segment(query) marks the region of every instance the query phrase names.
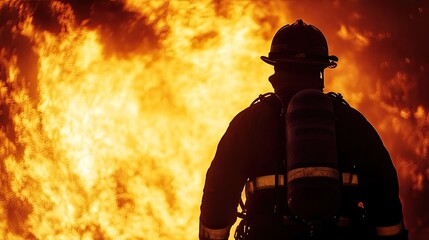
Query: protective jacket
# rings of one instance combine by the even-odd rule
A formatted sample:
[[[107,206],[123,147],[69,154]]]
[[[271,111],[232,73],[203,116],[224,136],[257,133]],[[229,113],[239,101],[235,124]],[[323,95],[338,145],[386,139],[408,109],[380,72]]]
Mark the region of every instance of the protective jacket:
[[[230,228],[235,222],[237,217],[237,208],[243,188],[246,185],[246,216],[238,228],[237,239],[282,239],[295,240],[312,239],[309,234],[311,230],[306,222],[293,216],[287,206],[285,186],[280,163],[285,162],[284,135],[284,120],[280,115],[282,107],[275,97],[267,97],[240,112],[231,122],[226,132],[220,141],[214,158],[207,172],[201,207],[200,224],[200,239],[228,239]],[[362,114],[345,103],[339,95],[332,94],[332,100],[334,109],[338,157],[341,181],[342,205],[339,212],[331,221],[321,224],[318,239],[408,239],[403,224],[402,208],[399,195],[397,174],[390,157],[377,132]],[[275,175],[279,178],[276,182]]]

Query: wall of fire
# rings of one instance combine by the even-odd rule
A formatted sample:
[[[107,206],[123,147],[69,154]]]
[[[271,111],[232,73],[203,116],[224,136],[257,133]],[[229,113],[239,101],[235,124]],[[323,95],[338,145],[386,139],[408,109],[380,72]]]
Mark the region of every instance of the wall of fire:
[[[340,58],[338,68],[327,71],[326,90],[342,93],[351,105],[360,110],[377,129],[390,153],[398,173],[406,223],[414,240],[423,240],[429,232],[429,154],[429,47],[429,4],[428,0],[396,1],[326,1],[164,1],[100,0],[78,1],[65,0],[35,1],[6,0],[0,3],[0,184],[0,235],[2,239],[188,239],[197,237],[199,206],[205,172],[213,156],[218,141],[232,117],[251,102],[259,94],[271,90],[267,79],[273,70],[258,59],[268,52],[271,38],[278,28],[299,18],[320,28],[327,37],[331,52]]]

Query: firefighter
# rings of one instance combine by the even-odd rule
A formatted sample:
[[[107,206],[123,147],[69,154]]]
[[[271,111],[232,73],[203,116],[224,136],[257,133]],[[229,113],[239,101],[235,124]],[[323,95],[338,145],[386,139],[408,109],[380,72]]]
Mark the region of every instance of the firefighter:
[[[228,239],[231,227],[237,219],[237,208],[241,200],[241,193],[245,187],[246,203],[242,204],[243,211],[239,216],[243,218],[237,228],[235,235],[235,239],[285,239],[292,240],[315,239],[387,239],[408,239],[408,233],[404,226],[401,203],[399,197],[397,174],[388,152],[376,131],[363,115],[346,103],[340,94],[322,94],[328,96],[332,105],[335,130],[335,153],[338,170],[330,171],[337,180],[341,199],[332,201],[337,205],[332,216],[326,216],[320,221],[310,221],[295,214],[290,205],[291,198],[287,190],[290,179],[287,170],[288,159],[285,117],[291,101],[299,93],[310,89],[314,91],[323,93],[324,83],[324,68],[336,68],[338,57],[328,54],[327,42],[321,30],[298,19],[295,23],[283,26],[274,36],[268,57],[262,56],[263,61],[274,66],[274,74],[268,78],[274,89],[274,93],[260,96],[255,102],[235,116],[219,143],[216,153],[207,172],[202,199],[200,218],[199,238],[203,240]],[[309,199],[302,199],[294,204],[308,204]],[[312,209],[310,205],[302,209]]]

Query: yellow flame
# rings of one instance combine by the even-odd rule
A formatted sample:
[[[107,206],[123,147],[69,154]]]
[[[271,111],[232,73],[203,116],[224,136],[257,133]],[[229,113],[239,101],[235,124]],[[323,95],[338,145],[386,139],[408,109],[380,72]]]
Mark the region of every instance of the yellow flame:
[[[125,9],[137,14],[136,21],[143,18],[160,39],[154,50],[146,48],[147,40],[140,38],[135,50],[123,56],[111,50],[101,29],[88,26],[88,20],[76,23],[71,6],[58,1],[51,1],[48,6],[56,15],[62,31],[57,35],[33,26],[31,14],[17,0],[4,3],[20,9],[21,25],[13,31],[31,39],[38,59],[37,84],[38,99],[30,98],[29,89],[18,84],[23,78],[15,56],[7,58],[1,50],[1,58],[8,67],[7,84],[0,80],[1,100],[7,99],[17,138],[12,142],[9,129],[0,130],[0,152],[4,166],[1,177],[8,178],[3,187],[5,199],[0,199],[0,236],[11,239],[196,239],[198,232],[198,217],[205,172],[212,158],[218,141],[232,117],[262,92],[273,91],[266,78],[272,73],[272,67],[261,62],[259,56],[268,53],[271,37],[281,25],[292,22],[288,4],[277,1],[233,1],[222,4],[217,1],[126,1]],[[327,72],[327,91],[334,90],[342,93],[353,107],[362,102],[365,90],[360,82],[361,76],[352,54],[344,54],[335,73]],[[428,114],[423,105],[412,111],[382,104],[389,116],[377,125],[383,132],[411,130],[405,121],[414,116],[421,126],[428,121]],[[362,49],[370,45],[369,36],[343,24],[336,34]],[[416,167],[403,161],[398,166],[402,169],[414,169],[408,173],[416,189],[422,189],[422,177],[414,174]],[[389,83],[394,87],[406,85],[407,75],[399,72]],[[416,148],[416,153],[427,157],[427,148]],[[382,93],[379,88],[370,98],[379,99]],[[135,22],[130,22],[130,29],[139,29]],[[20,209],[20,213],[9,213],[10,209]],[[409,91],[412,86],[404,86],[404,92]],[[6,84],[15,86],[12,91]]]
[[[232,117],[262,91],[271,90],[266,78],[272,70],[260,62],[259,55],[265,54],[269,47],[268,39],[255,35],[259,27],[253,15],[257,6],[248,2],[232,4],[219,16],[209,1],[203,3],[175,1],[169,3],[156,1],[128,3],[127,8],[148,16],[149,21],[155,21],[157,16],[150,14],[154,10],[166,12],[166,18],[154,24],[160,33],[167,27],[171,30],[161,41],[161,53],[135,52],[124,58],[114,55],[106,55],[108,45],[104,45],[99,31],[76,25],[70,6],[54,1],[49,6],[58,16],[62,31],[57,35],[36,29],[31,23],[31,15],[25,20],[20,33],[33,39],[38,60],[38,84],[39,100],[31,99],[25,88],[13,92],[12,96],[17,105],[13,121],[19,142],[1,146],[8,157],[4,160],[7,172],[11,174],[12,195],[20,198],[9,200],[25,205],[29,209],[11,232],[3,220],[0,234],[10,239],[23,239],[30,236],[40,239],[189,239],[196,238],[198,230],[198,216],[205,171],[213,155],[217,141]],[[15,62],[11,62],[8,69],[10,82],[20,77]],[[18,153],[15,144],[22,146],[22,158]]]

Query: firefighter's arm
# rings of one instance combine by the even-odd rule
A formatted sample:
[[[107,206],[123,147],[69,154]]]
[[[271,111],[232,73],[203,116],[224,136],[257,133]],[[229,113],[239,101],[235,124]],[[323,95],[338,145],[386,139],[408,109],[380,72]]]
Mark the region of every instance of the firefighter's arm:
[[[228,239],[231,226],[233,225],[236,220],[237,207],[246,178],[245,167],[243,161],[247,158],[247,154],[245,144],[241,144],[244,132],[243,127],[236,118],[231,123],[225,134],[220,141],[214,158],[207,172],[202,200],[200,220],[199,235],[200,240],[211,240]]]
[[[399,187],[397,174],[388,152],[384,146],[381,139],[375,129],[365,120],[363,129],[360,132],[362,158],[366,159],[362,164],[362,181],[364,188],[366,199],[366,209],[370,222],[375,228],[375,233],[378,240],[404,240],[408,239],[408,233],[404,227],[401,202],[399,198]]]

